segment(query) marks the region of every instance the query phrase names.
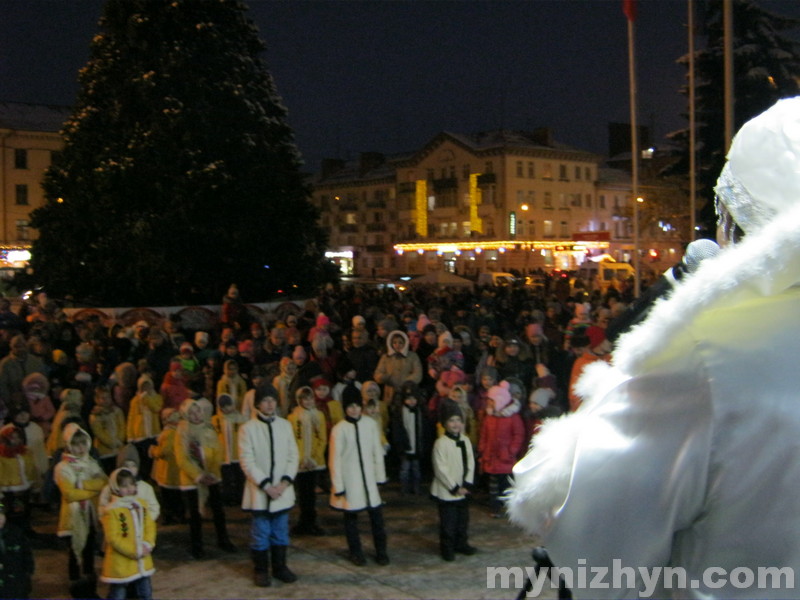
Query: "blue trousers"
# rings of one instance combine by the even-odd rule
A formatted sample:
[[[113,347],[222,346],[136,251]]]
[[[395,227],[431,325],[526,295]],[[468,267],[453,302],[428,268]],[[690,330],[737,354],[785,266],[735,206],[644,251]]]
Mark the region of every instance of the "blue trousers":
[[[147,576],[128,583],[109,583],[108,600],[125,600],[127,597],[126,593],[129,586],[135,590],[136,597],[140,600],[152,600],[152,591],[151,578]]]
[[[251,549],[258,551],[268,550],[272,546],[289,546],[289,511],[285,510],[278,513],[270,513],[267,511],[252,511],[251,536]]]

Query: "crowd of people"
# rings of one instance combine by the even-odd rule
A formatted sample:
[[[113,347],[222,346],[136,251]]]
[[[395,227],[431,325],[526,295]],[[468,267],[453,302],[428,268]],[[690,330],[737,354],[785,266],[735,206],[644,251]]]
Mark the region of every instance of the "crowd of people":
[[[392,289],[327,288],[297,311],[257,316],[243,304],[234,285],[224,299],[218,326],[193,332],[174,320],[107,327],[95,317],[72,323],[55,302],[41,295],[15,312],[7,300],[0,300],[0,437],[0,489],[3,495],[2,535],[35,541],[37,510],[58,510],[58,535],[67,541],[69,590],[74,597],[96,596],[95,554],[104,554],[99,580],[109,583],[109,597],[149,597],[157,524],[187,523],[190,553],[197,560],[204,558],[202,515],[210,515],[219,549],[236,552],[226,530],[225,506],[239,506],[253,516],[250,550],[256,586],[269,586],[272,577],[288,583],[297,579],[286,563],[290,535],[325,535],[317,520],[317,496],[328,494],[328,507],[341,512],[349,559],[358,566],[367,563],[358,531],[358,513],[367,512],[378,565],[389,564],[388,535],[384,521],[380,485],[396,480],[402,494],[430,494],[438,506],[440,554],[445,562],[476,551],[468,539],[469,499],[476,489],[487,495],[490,515],[500,518],[514,463],[523,456],[540,420],[576,409],[581,401],[572,388],[578,375],[589,362],[608,359],[610,347],[604,330],[630,299],[613,287],[604,295],[588,286],[569,297],[552,288],[419,289],[403,293]],[[33,561],[27,545],[5,545],[3,564],[12,546],[20,551],[19,581],[3,580],[2,597],[28,597]]]

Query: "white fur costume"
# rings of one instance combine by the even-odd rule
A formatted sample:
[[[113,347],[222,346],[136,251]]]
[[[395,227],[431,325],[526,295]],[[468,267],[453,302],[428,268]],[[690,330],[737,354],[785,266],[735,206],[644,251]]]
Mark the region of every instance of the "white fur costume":
[[[658,302],[646,321],[620,339],[611,365],[599,362],[588,367],[578,389],[586,399],[577,413],[546,423],[527,456],[515,466],[516,484],[509,497],[509,516],[527,530],[540,535],[557,567],[613,567],[617,558],[621,567],[682,567],[689,583],[686,589],[653,588],[657,597],[787,598],[800,596],[800,506],[795,497],[800,487],[800,376],[797,365],[800,354],[800,192],[800,126],[800,98],[783,101],[741,128],[729,154],[728,173],[759,208],[744,212],[732,201],[731,212],[747,234],[742,242],[707,260],[665,300]],[[702,579],[708,567],[719,567],[728,575],[736,568],[748,568],[757,576],[759,567],[790,567],[797,578],[794,589],[732,586],[730,577]],[[630,582],[622,576],[617,587],[573,590],[577,598],[637,597],[643,579]],[[729,180],[721,178],[718,192],[724,200]]]

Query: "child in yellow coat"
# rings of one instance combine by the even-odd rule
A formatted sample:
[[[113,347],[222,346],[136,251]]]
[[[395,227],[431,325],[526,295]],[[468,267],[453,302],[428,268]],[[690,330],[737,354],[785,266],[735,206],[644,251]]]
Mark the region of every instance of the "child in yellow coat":
[[[69,423],[63,428],[64,450],[60,462],[56,465],[54,473],[55,480],[61,493],[61,503],[57,531],[58,537],[70,537],[69,560],[69,579],[74,583],[81,579],[81,571],[86,579],[86,597],[92,597],[88,592],[93,592],[95,572],[94,565],[95,543],[95,535],[97,520],[97,503],[101,492],[107,482],[107,478],[97,461],[90,456],[91,436],[76,423]]]
[[[218,547],[232,553],[235,549],[228,536],[221,494],[221,473],[222,451],[217,434],[209,423],[205,423],[202,405],[194,399],[186,399],[181,406],[182,419],[177,428],[175,439],[175,453],[180,472],[180,486],[185,508],[189,511],[190,523],[191,554],[196,560],[204,557],[202,533],[202,523],[199,507],[207,503],[212,512]]]
[[[95,390],[94,397],[95,405],[90,415],[89,423],[94,440],[94,444],[100,456],[100,464],[108,475],[115,467],[117,454],[126,442],[126,423],[125,414],[113,401],[110,389],[104,386],[97,386]]]
[[[315,394],[309,386],[298,388],[296,395],[297,405],[288,416],[298,447],[299,455],[299,467],[294,483],[301,515],[292,533],[296,535],[308,534],[313,535],[323,535],[324,531],[317,525],[316,500],[316,489],[318,482],[318,473],[326,468],[325,452],[327,444],[327,431],[325,415],[315,405]]]
[[[236,410],[234,399],[226,392],[217,397],[217,412],[211,419],[211,423],[218,435],[222,453],[222,463],[221,467],[223,503],[227,506],[238,506],[241,502],[245,478],[239,463],[237,438],[239,427],[250,419]]]
[[[153,461],[152,476],[159,488],[164,512],[163,525],[170,525],[176,523],[181,523],[185,520],[180,488],[180,472],[175,453],[175,443],[176,429],[182,414],[174,408],[164,408],[161,412],[162,429],[157,439],[156,445],[149,447],[149,454]]]
[[[109,584],[108,599],[126,599],[127,587],[131,584],[135,589],[136,597],[142,600],[151,600],[152,594],[151,577],[155,570],[153,566],[152,553],[156,539],[156,524],[149,511],[147,504],[137,496],[137,484],[135,475],[123,467],[112,472],[109,482],[113,501],[108,505],[102,520],[106,543],[105,553],[101,573],[101,580]]]

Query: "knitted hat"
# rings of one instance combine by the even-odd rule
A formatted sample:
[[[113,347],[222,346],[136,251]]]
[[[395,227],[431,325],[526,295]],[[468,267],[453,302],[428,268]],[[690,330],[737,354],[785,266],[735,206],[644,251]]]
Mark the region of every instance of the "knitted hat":
[[[233,398],[228,394],[224,393],[217,396],[217,405],[220,409],[231,406],[234,404]]]
[[[311,383],[311,387],[315,390],[321,386],[326,386],[330,389],[331,385],[327,378],[321,375],[319,375],[312,378],[310,382]]]
[[[499,411],[506,407],[511,401],[511,396],[509,388],[509,383],[506,381],[501,381],[498,385],[491,387],[488,392],[488,396],[494,401],[494,410]]]
[[[550,388],[539,388],[534,390],[530,396],[529,402],[533,402],[542,407],[548,406],[551,401],[556,397],[555,391]]]
[[[121,448],[116,457],[116,467],[121,469],[126,461],[133,461],[137,466],[140,466],[140,458],[135,446],[132,444],[127,444]]]
[[[362,402],[361,395],[358,389],[352,384],[348,384],[342,391],[342,405],[345,412],[349,405],[355,404],[361,406]]]
[[[270,384],[265,384],[260,387],[256,405],[265,397],[270,397],[276,400],[280,397],[275,387]]]
[[[442,372],[439,376],[439,380],[450,388],[458,384],[466,382],[466,376],[464,371],[454,366],[450,369]]]
[[[436,334],[436,329],[435,325],[429,323],[423,327],[421,331],[423,336],[428,333],[432,333]]]

